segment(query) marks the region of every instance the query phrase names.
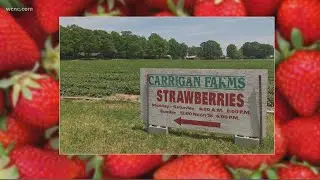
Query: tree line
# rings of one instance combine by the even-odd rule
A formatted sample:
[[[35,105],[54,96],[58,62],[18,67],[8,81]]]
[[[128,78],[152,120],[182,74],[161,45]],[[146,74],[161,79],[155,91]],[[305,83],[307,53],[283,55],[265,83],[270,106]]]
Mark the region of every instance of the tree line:
[[[91,57],[96,57],[108,59],[158,59],[163,58],[184,59],[188,53],[189,56],[195,56],[200,59],[216,59],[227,58],[236,59],[253,58],[257,59],[270,58],[274,53],[274,49],[272,45],[255,42],[247,42],[239,49],[233,44],[228,45],[226,58],[219,43],[213,40],[209,40],[200,44],[200,46],[193,46],[189,47],[187,44],[178,42],[173,38],[167,40],[156,33],[152,33],[148,38],[134,34],[130,31],[114,32],[116,31],[109,32],[102,30],[92,30],[83,28],[76,25],[69,25],[68,27],[60,26],[61,59],[76,59],[84,57],[86,58]]]

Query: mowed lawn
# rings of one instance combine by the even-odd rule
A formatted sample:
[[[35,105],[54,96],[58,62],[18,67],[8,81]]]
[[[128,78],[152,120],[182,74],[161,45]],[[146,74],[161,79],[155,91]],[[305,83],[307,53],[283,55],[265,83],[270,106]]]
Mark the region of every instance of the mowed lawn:
[[[61,61],[61,96],[76,96],[99,97],[103,97],[118,93],[140,95],[140,68],[179,68],[202,69],[214,69],[212,68],[221,69],[268,69],[269,78],[268,95],[268,106],[273,106],[274,82],[274,60],[229,60],[223,59],[225,60],[77,60]]]
[[[177,129],[170,129],[169,135],[159,134],[149,134],[143,130],[143,122],[140,118],[140,106],[139,102],[121,101],[114,101],[102,100],[98,101],[80,100],[61,100],[61,107],[60,130],[60,153],[65,154],[102,154],[129,153],[133,154],[142,153],[179,154],[200,154],[255,153],[262,153],[269,154],[274,152],[274,122],[273,114],[268,114],[267,119],[267,135],[262,146],[254,148],[246,148],[233,144],[233,140],[232,136],[206,132]]]

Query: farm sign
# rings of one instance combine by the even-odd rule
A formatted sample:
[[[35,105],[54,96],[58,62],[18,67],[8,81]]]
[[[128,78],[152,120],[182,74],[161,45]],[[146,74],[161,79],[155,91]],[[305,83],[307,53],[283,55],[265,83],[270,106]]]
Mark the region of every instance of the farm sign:
[[[233,69],[141,69],[140,81],[142,117],[147,127],[151,125],[157,126],[198,130],[252,137],[265,137],[266,133],[265,126],[267,95],[267,70],[263,69],[256,70],[250,69],[241,69],[237,70]]]

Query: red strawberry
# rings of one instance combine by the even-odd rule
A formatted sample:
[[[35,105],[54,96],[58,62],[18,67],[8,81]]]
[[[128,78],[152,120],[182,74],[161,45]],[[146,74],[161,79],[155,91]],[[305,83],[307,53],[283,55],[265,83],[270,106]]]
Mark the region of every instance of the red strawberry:
[[[225,168],[223,164],[220,159],[215,156],[203,155],[186,155],[188,156],[183,156],[176,159],[168,163],[161,167],[156,171],[154,175],[154,179],[231,179],[231,175]]]
[[[104,173],[105,173],[118,178],[135,178],[140,176],[158,166],[163,163],[162,156],[160,155],[108,155],[108,156],[104,158]]]
[[[1,89],[0,92],[0,116],[4,113],[5,107],[5,96],[3,91]]]
[[[168,11],[161,11],[163,12],[159,12],[153,15],[154,16],[175,16],[172,12]]]
[[[42,179],[67,179],[78,178],[80,173],[83,169],[82,165],[80,165],[76,162],[73,161],[65,156],[61,156],[55,153],[48,151],[44,151],[40,149],[34,147],[28,146],[19,147],[14,149],[10,154],[10,158],[12,162],[17,168],[20,174],[20,178],[24,178],[35,179],[33,178]]]
[[[6,83],[7,86],[13,86],[10,90],[9,94],[11,107],[12,107],[12,117],[20,120],[26,123],[42,129],[51,127],[57,124],[59,120],[59,85],[57,81],[51,77],[46,75],[42,75],[36,74],[32,72],[21,72],[23,73],[18,73],[8,80],[4,80],[0,83]]]
[[[285,156],[287,147],[287,143],[282,129],[280,125],[276,123],[275,126],[275,154],[265,155],[220,155],[219,157],[222,161],[225,164],[233,168],[241,168],[254,169],[258,168],[264,163],[270,165],[280,160]]]
[[[288,122],[284,126],[284,130],[286,137],[288,141],[288,151],[291,155],[295,155],[299,159],[307,161],[316,165],[320,165],[320,113],[311,117],[300,117]]]
[[[246,10],[244,4],[242,0],[224,0],[221,2],[216,3],[214,0],[198,0],[196,3],[194,10],[194,16],[245,16],[247,15]]]
[[[10,71],[20,69],[25,69],[32,68],[35,62],[39,60],[40,54],[36,44],[22,28],[8,12],[1,8],[0,9],[0,17],[1,21],[0,26],[0,65],[1,63],[0,70],[0,74],[4,74]]]
[[[277,117],[276,120],[279,120],[280,125],[281,124],[287,121],[292,119],[297,116],[295,112],[292,108],[287,102],[286,100],[279,91],[279,90],[276,89],[275,92],[275,117]]]
[[[127,16],[129,13],[127,8],[123,5],[117,1],[119,3],[116,3],[114,7],[110,10],[107,3],[104,0],[102,4],[96,3],[97,4],[93,4],[91,7],[90,6],[86,12],[91,14],[96,15],[103,14],[116,13],[116,16]],[[100,12],[99,13],[99,9],[100,7],[102,11]]]
[[[14,143],[16,147],[17,146],[28,144],[37,144],[42,137],[43,132],[13,118],[9,115],[9,116],[3,119],[2,118],[0,124],[4,123],[4,127],[0,129],[0,143],[2,143],[5,147],[12,143]]]
[[[277,174],[279,179],[317,179],[317,174],[310,169],[311,168],[305,166],[288,163],[285,163],[286,167],[282,167],[278,169]]]
[[[42,28],[38,20],[35,12],[27,12],[29,13],[24,13],[23,15],[17,18],[17,21],[30,36],[30,37],[34,39],[37,44],[39,48],[39,49],[43,49],[45,40],[48,36],[48,35]]]
[[[277,10],[280,4],[281,0],[244,0],[244,1],[248,15],[253,16],[269,16],[274,15],[274,14]]]
[[[143,3],[137,3],[133,4],[129,4],[128,7],[131,7],[129,8],[130,14],[129,16],[150,16],[152,14],[151,11],[150,7],[147,4]]]
[[[319,0],[284,0],[281,5],[278,11],[277,18],[277,22],[279,30],[281,34],[286,40],[290,40],[292,28],[296,28],[301,30],[304,40],[305,45],[308,45],[320,39],[320,30],[319,32],[320,26],[320,5]]]
[[[168,3],[167,5],[167,0],[145,0],[147,5],[151,8],[162,10],[169,10]],[[187,9],[191,9],[193,8],[196,1],[197,0],[184,0],[184,8]],[[173,2],[176,6],[180,0],[173,0]]]
[[[71,16],[78,15],[85,10],[85,8],[92,4],[93,3],[97,1],[95,0],[72,0],[74,1],[66,0],[34,0],[34,3],[33,3],[35,11],[37,15],[41,25],[46,32],[49,33],[53,33],[59,30],[59,16]]]
[[[298,51],[295,53],[286,60],[279,64],[276,73],[276,85],[280,92],[284,95],[291,106],[295,109],[297,113],[303,116],[311,116],[316,110],[319,107],[320,97],[320,52],[316,51]]]

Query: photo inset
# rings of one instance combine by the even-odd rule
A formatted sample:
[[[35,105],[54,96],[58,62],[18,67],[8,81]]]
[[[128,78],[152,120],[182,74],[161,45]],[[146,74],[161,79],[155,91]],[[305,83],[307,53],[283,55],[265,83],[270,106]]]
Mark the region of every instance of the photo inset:
[[[61,74],[60,89],[61,94],[60,111],[60,154],[232,154],[274,154],[274,116],[273,112],[274,98],[274,18],[267,17],[255,18],[168,18],[139,17],[135,18],[115,17],[60,17]]]

